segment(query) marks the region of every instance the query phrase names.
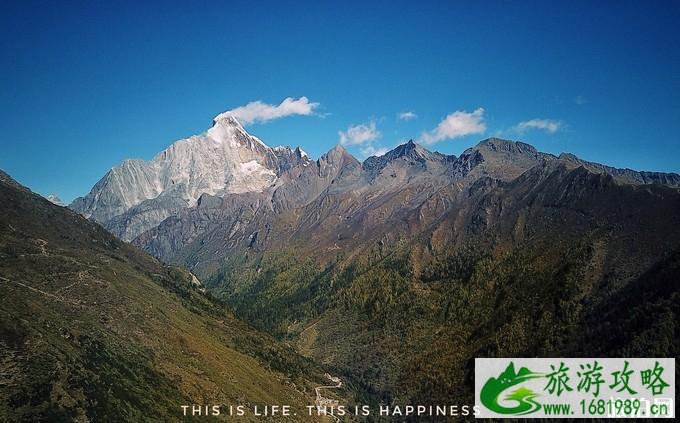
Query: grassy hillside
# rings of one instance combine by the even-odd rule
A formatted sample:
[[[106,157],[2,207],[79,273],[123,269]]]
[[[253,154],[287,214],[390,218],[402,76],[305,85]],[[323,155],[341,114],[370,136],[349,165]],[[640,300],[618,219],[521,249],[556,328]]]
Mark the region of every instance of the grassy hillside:
[[[183,270],[166,267],[148,255],[117,240],[99,226],[64,208],[58,207],[31,193],[0,172],[0,374],[0,421],[165,421],[178,420],[184,404],[222,404],[226,405],[287,404],[302,409],[313,402],[313,386],[323,381],[323,371],[309,360],[297,355],[293,349],[237,320],[222,304],[206,296],[192,282],[192,276]],[[246,420],[255,418],[247,413]]]

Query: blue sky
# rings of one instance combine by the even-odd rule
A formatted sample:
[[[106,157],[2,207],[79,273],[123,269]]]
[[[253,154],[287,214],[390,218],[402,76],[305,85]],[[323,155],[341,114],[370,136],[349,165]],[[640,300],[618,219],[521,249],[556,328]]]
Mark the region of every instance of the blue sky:
[[[175,140],[206,130],[215,114],[257,101],[275,106],[288,97],[315,103],[308,115],[293,115],[246,127],[270,145],[299,145],[316,158],[341,140],[341,130],[349,150],[359,157],[394,146],[410,138],[426,142],[431,149],[456,154],[492,135],[524,140],[547,152],[572,152],[586,159],[621,167],[680,172],[680,1],[553,2],[508,1],[376,2],[147,2],[88,1],[84,2],[12,2],[0,4],[0,168],[41,194],[56,193],[67,201],[84,194],[113,165],[132,157],[150,158]],[[407,121],[397,118],[404,111],[418,116]]]

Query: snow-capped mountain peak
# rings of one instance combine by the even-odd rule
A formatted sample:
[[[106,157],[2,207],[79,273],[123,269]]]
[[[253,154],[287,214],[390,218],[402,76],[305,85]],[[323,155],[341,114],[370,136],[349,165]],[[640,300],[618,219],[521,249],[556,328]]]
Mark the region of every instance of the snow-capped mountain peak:
[[[245,144],[252,148],[256,145],[260,148],[269,149],[260,139],[247,133],[237,118],[233,116],[230,112],[225,112],[218,115],[214,118],[212,127],[206,131],[205,136],[215,142],[220,143],[229,142],[233,147],[238,142]]]
[[[301,157],[305,157],[309,158],[309,155],[303,150],[298,146],[297,148],[296,146],[296,151],[300,156]]]
[[[56,205],[63,207],[67,205],[62,201],[58,195],[54,194],[50,194],[45,197],[48,201],[49,201]]]
[[[148,161],[140,160],[126,160],[111,169],[93,188],[87,196],[76,199],[71,205],[73,209],[88,217],[103,223],[144,204],[147,215],[140,219],[140,225],[129,225],[134,228],[126,238],[134,236],[155,225],[176,211],[179,206],[192,207],[202,194],[221,195],[232,193],[260,192],[275,183],[282,168],[279,155],[257,138],[247,133],[237,119],[227,111],[214,117],[212,128],[201,134],[177,141]]]
[[[243,127],[238,120],[231,112],[227,111],[219,114],[213,118],[213,126],[217,125],[228,126],[233,126],[239,128],[244,131]]]

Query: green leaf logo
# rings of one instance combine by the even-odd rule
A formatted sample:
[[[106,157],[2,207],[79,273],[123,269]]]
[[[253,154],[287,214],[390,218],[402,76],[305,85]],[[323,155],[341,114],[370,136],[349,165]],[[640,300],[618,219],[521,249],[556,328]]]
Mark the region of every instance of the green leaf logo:
[[[524,367],[520,368],[519,372],[515,372],[514,363],[511,361],[505,371],[500,374],[498,378],[491,378],[487,380],[480,393],[480,399],[483,405],[490,410],[500,414],[512,414],[521,415],[533,413],[539,410],[542,406],[534,399],[540,395],[525,387],[520,387],[511,392],[502,399],[518,403],[515,407],[507,407],[501,406],[498,402],[504,392],[517,385],[527,380],[544,377],[544,374],[531,371]]]

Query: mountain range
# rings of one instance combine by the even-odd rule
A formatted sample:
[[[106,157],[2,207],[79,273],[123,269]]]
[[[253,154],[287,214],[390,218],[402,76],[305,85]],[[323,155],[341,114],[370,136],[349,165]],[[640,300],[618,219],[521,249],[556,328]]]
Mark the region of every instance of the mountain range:
[[[680,175],[672,173],[644,172],[615,168],[582,160],[571,154],[556,156],[538,151],[528,144],[493,138],[484,140],[458,157],[431,152],[411,140],[379,157],[372,156],[361,163],[339,145],[313,162],[302,149],[283,146],[270,148],[257,138],[247,133],[237,120],[227,112],[215,117],[212,127],[202,134],[178,141],[149,161],[127,160],[110,170],[85,197],[78,198],[68,207],[100,223],[118,237],[142,247],[162,259],[172,261],[197,242],[206,248],[227,252],[237,244],[266,249],[271,226],[283,215],[319,214],[332,208],[336,216],[305,216],[288,228],[274,231],[274,237],[291,237],[319,228],[316,234],[328,239],[319,240],[325,250],[342,248],[350,237],[334,233],[342,227],[360,243],[374,236],[383,236],[386,231],[375,228],[388,222],[366,222],[376,213],[392,218],[410,213],[426,204],[428,197],[441,195],[446,191],[464,190],[487,177],[494,181],[507,182],[536,167],[582,168],[593,174],[606,175],[619,184],[680,186]],[[214,265],[201,261],[189,265],[204,276],[214,270]],[[223,254],[200,254],[208,262],[222,258]],[[312,226],[337,224],[332,231]],[[210,232],[226,230],[225,225],[230,226],[226,237]],[[342,200],[346,210],[340,211],[341,205],[330,203]],[[352,224],[361,226],[363,235],[352,228]],[[220,245],[212,245],[212,238],[221,238]],[[394,209],[376,211],[389,205]],[[443,212],[449,205],[439,204]]]
[[[432,152],[410,140],[381,156],[359,161],[339,145],[314,161],[298,148],[268,146],[246,132],[232,116],[221,114],[206,133],[177,142],[149,162],[126,162],[112,169],[86,196],[73,201],[70,208],[96,221],[121,238],[167,262],[187,268],[248,323],[296,346],[298,352],[344,376],[369,397],[385,402],[471,401],[471,381],[474,356],[672,355],[678,355],[678,265],[680,254],[680,175],[619,169],[583,160],[571,154],[551,155],[522,142],[490,138],[456,156]]]

